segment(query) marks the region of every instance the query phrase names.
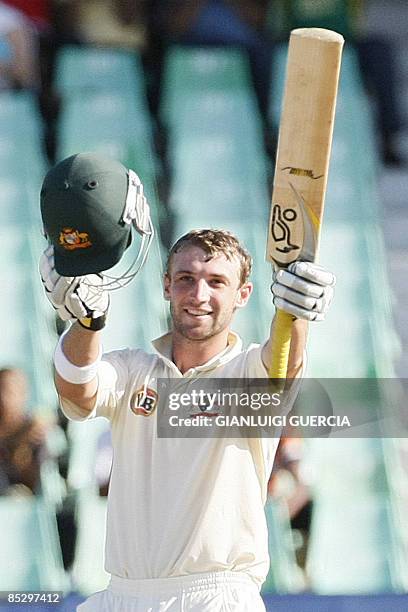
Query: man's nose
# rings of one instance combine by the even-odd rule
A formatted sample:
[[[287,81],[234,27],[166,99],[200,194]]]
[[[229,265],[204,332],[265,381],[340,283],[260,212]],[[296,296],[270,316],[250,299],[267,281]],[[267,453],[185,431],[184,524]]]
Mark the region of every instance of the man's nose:
[[[207,282],[203,279],[199,279],[194,285],[193,292],[193,296],[197,301],[202,302],[206,301],[208,299],[209,293],[209,288]]]

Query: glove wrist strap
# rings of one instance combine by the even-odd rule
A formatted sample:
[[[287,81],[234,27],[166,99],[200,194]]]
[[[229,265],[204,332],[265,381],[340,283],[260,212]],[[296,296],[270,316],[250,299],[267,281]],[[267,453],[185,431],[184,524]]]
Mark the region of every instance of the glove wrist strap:
[[[106,312],[100,316],[96,318],[88,317],[84,317],[77,320],[82,327],[91,331],[98,331],[104,328],[106,324]]]

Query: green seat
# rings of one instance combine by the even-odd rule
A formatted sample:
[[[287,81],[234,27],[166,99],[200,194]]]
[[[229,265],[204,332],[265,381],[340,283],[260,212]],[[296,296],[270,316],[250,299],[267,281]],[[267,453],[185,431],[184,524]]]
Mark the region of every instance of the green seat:
[[[37,196],[46,165],[43,155],[42,147],[43,127],[36,100],[33,94],[26,92],[0,92],[0,180],[14,181],[22,187],[34,187]]]
[[[2,135],[12,135],[20,141],[18,142],[23,142],[31,149],[35,147],[40,148],[41,126],[41,120],[36,100],[33,94],[26,92],[19,92],[5,91],[0,93],[0,127]]]
[[[104,570],[104,556],[107,500],[87,491],[82,491],[78,497],[76,513],[78,528],[75,556],[72,569],[72,579],[75,590],[86,596],[106,588],[109,582],[110,575]]]
[[[93,94],[79,96],[67,101],[61,114],[59,126],[60,140],[59,157],[62,158],[87,146],[89,151],[96,147],[103,148],[112,143],[116,143],[126,149],[127,143],[137,142],[139,146],[145,146],[143,140],[151,137],[149,118],[144,108],[140,107],[136,98],[114,92],[100,92]]]
[[[110,576],[104,571],[104,549],[106,525],[106,515],[107,499],[99,496],[95,470],[97,454],[98,440],[109,428],[109,422],[103,418],[98,418],[82,423],[70,422],[68,431],[71,451],[67,478],[70,489],[76,493],[76,523],[78,528],[74,559],[71,573],[74,588],[86,596],[94,592],[106,588]]]
[[[245,148],[246,136],[241,136],[232,130],[229,135],[213,135],[203,132],[194,136],[177,139],[170,152],[173,174],[172,190],[169,201],[178,213],[183,214],[193,205],[196,209],[208,211],[208,216],[233,217],[238,213],[250,214],[262,218],[269,207],[269,196],[266,183],[266,165],[262,150],[259,146]]]
[[[97,445],[99,437],[109,429],[109,422],[103,418],[98,418],[83,422],[69,421],[68,434],[70,450],[69,465],[67,479],[68,486],[74,491],[89,490],[96,492],[95,469],[97,450]]]
[[[168,52],[165,63],[163,80],[161,114],[162,121],[168,126],[178,121],[183,110],[182,106],[187,97],[197,91],[211,93],[226,91],[234,95],[242,90],[249,90],[250,82],[249,67],[247,57],[240,50],[221,48],[179,47],[175,46]]]
[[[138,54],[118,49],[114,49],[78,46],[64,46],[58,55],[56,74],[56,85],[63,96],[68,97],[79,94],[83,95],[93,91],[106,91],[124,93],[139,94],[144,89],[144,77],[140,58]]]
[[[394,526],[390,511],[390,490],[385,468],[382,441],[378,439],[356,439],[309,440],[311,459],[319,468],[315,475],[314,498],[315,504],[311,530],[308,560],[308,573],[313,589],[320,593],[372,593],[392,590],[397,574],[393,575],[395,568],[395,541],[393,535]]]
[[[331,29],[341,33],[348,39],[352,37],[354,30],[354,20],[358,16],[359,2],[349,2],[349,0],[291,0],[291,2],[285,2],[285,22],[284,24],[287,35],[293,28],[308,27],[315,27]]]
[[[245,139],[246,145],[250,147],[259,147],[262,136],[260,120],[255,101],[249,88],[236,92],[230,92],[226,90],[214,91],[198,88],[190,92],[184,92],[175,106],[178,110],[170,125],[170,138],[172,142],[181,136],[193,138],[197,135],[211,135]],[[242,121],[244,115],[246,120]]]
[[[65,590],[68,586],[63,567],[54,512],[39,498],[27,498],[1,497],[0,502],[0,517],[2,529],[0,552],[0,590],[7,591]]]
[[[0,264],[0,277],[2,286],[7,288],[7,300],[0,305],[1,318],[8,323],[2,328],[2,342],[0,348],[0,365],[20,367],[24,369],[30,380],[31,404],[45,411],[54,411],[57,398],[53,389],[51,359],[55,336],[52,325],[53,313],[44,295],[38,272],[38,261],[41,251],[45,246],[40,237],[34,233],[32,224],[27,222],[21,210],[19,217],[20,226],[17,222],[3,225],[0,231],[0,241],[3,246],[5,255]],[[39,234],[41,227],[38,223],[37,230]]]

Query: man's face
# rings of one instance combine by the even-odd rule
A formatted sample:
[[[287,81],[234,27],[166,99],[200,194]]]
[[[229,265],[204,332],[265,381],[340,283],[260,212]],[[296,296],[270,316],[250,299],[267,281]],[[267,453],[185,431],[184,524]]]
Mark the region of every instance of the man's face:
[[[240,264],[237,258],[229,260],[222,253],[211,257],[200,248],[195,246],[188,246],[172,256],[169,273],[164,276],[164,297],[169,300],[173,322],[174,330],[184,337],[190,340],[203,341],[220,333],[229,327],[235,309],[244,306],[248,301],[252,288],[252,283],[247,283],[240,288]]]

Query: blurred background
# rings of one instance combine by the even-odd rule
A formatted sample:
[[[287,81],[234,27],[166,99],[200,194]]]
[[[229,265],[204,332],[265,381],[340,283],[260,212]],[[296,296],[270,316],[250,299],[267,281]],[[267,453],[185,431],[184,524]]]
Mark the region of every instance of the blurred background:
[[[184,231],[196,227],[222,227],[234,231],[253,254],[255,292],[248,307],[238,315],[235,327],[247,344],[265,339],[273,311],[270,294],[271,271],[264,255],[288,37],[294,27],[320,26],[340,31],[346,40],[341,77],[320,261],[338,275],[336,299],[326,322],[310,331],[308,377],[375,379],[384,404],[392,409],[399,380],[408,377],[408,286],[408,4],[403,0],[9,0],[0,2],[0,206],[1,210],[0,463],[0,591],[62,590],[66,598],[60,610],[73,610],[79,601],[108,582],[103,563],[105,513],[112,454],[107,420],[83,424],[68,423],[59,411],[52,381],[52,352],[62,328],[43,295],[36,263],[45,246],[39,210],[39,191],[45,171],[53,163],[75,152],[95,150],[118,159],[141,175],[158,234],[145,269],[131,285],[115,293],[104,339],[104,350],[126,346],[150,347],[150,341],[167,330],[168,316],[162,300],[161,279],[166,250]],[[405,438],[282,439],[269,485],[268,518],[271,569],[263,590],[268,609],[289,611],[407,610],[408,560],[407,492],[408,444]],[[395,381],[384,389],[383,378]]]

